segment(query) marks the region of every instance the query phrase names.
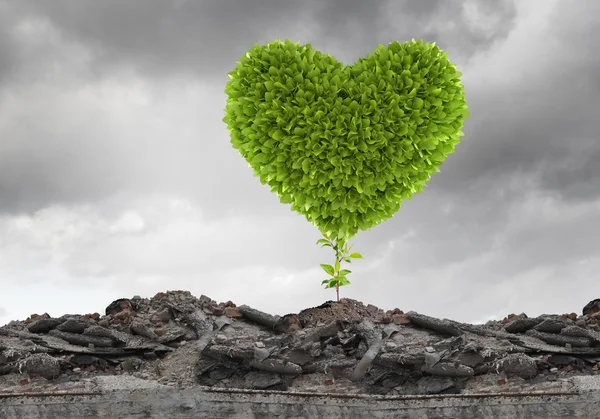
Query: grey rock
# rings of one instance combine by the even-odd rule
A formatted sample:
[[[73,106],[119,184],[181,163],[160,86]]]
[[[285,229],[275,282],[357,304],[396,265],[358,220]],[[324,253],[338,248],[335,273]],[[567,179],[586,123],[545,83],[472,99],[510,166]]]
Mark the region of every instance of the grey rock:
[[[353,359],[345,358],[337,358],[339,359],[325,360],[319,361],[314,363],[308,364],[303,367],[303,372],[321,372],[327,374],[334,370],[339,370],[356,367],[357,361]]]
[[[438,363],[441,359],[441,354],[435,352],[431,353],[429,352],[424,353],[425,359],[425,364],[427,367],[431,367]]]
[[[271,355],[271,353],[268,349],[264,348],[256,347],[254,349],[254,357],[253,359],[258,362],[261,362],[266,359]]]
[[[315,342],[328,338],[332,337],[337,336],[339,329],[339,325],[335,322],[331,322],[326,325],[303,330],[306,332],[303,339],[302,347],[306,349],[311,346]]]
[[[157,341],[164,344],[172,342],[183,338],[186,336],[187,330],[173,323],[169,323],[169,324],[166,328],[165,334],[157,338]]]
[[[164,308],[164,309],[157,313],[157,318],[158,316],[159,320],[165,323],[168,323],[171,319],[172,318],[171,315],[169,308]]]
[[[565,336],[584,337],[591,337],[589,332],[585,328],[578,326],[574,325],[570,325],[561,330],[560,334]]]
[[[532,328],[543,321],[541,319],[533,318],[521,318],[523,319],[518,319],[511,322],[505,325],[504,328],[507,332],[512,333],[523,333]]]
[[[230,325],[232,324],[232,320],[225,316],[218,316],[220,317],[216,318],[214,322],[215,326],[214,330],[219,330],[219,331],[226,326]]]
[[[246,305],[244,305],[237,307],[243,316],[252,321],[267,327],[272,330],[276,323],[280,317],[271,315],[252,308]]]
[[[358,381],[363,378],[366,373],[370,368],[374,360],[379,353],[383,345],[383,339],[380,338],[374,342],[373,342],[356,366],[352,374],[351,379],[354,381]]]
[[[134,334],[145,337],[152,340],[158,340],[158,337],[150,327],[140,321],[134,320],[130,326],[130,328],[133,333]]]
[[[596,299],[591,301],[583,308],[582,312],[584,316],[600,311],[600,299]]]
[[[590,346],[590,340],[589,338],[570,336],[558,335],[551,333],[546,333],[531,329],[526,332],[526,335],[539,339],[549,344],[563,346],[569,344],[573,347],[586,347]]]
[[[18,372],[17,369],[16,365],[12,364],[8,364],[4,365],[0,365],[0,376],[12,373]]]
[[[112,329],[107,328],[99,325],[94,325],[87,327],[83,333],[83,335],[90,336],[105,337],[111,339],[115,345],[124,345],[132,339],[131,335]]]
[[[252,389],[263,390],[283,385],[283,381],[279,375],[274,373],[269,373],[254,371],[252,371],[244,376],[244,382],[247,387]]]
[[[386,388],[393,388],[403,384],[409,379],[409,375],[400,374],[393,372],[386,372],[378,377],[375,381],[375,383],[380,385]]]
[[[258,370],[282,374],[288,374],[297,375],[302,373],[302,369],[299,365],[289,362],[283,360],[273,359],[267,359],[261,362],[259,362],[254,360],[250,361],[250,366]]]
[[[450,377],[442,377],[426,376],[418,380],[417,385],[420,394],[437,394],[441,393],[454,387],[455,383],[454,379]]]
[[[376,358],[374,362],[380,365],[392,368],[397,367],[402,367],[411,368],[415,366],[420,366],[425,363],[425,353],[383,353]]]
[[[65,332],[54,329],[49,332],[49,335],[65,340],[65,341],[75,345],[87,346],[91,344],[95,347],[113,347],[113,340],[109,338],[104,337],[94,336]]]
[[[435,331],[442,334],[454,336],[459,336],[464,333],[456,326],[451,323],[451,322],[424,315],[411,311],[405,314],[415,325],[423,328]]]
[[[28,325],[27,328],[31,333],[47,333],[51,330],[55,328],[66,320],[60,319],[51,318],[49,319],[41,319],[33,322]]]
[[[458,355],[457,360],[462,364],[474,368],[483,363],[485,359],[479,352],[468,351],[464,351]]]
[[[535,377],[538,373],[536,361],[532,358],[524,354],[518,353],[508,355],[500,361],[500,365],[501,371],[505,372],[509,376],[517,376],[524,379],[530,379]]]
[[[469,377],[474,375],[474,370],[470,367],[456,363],[446,362],[439,362],[431,367],[425,366],[424,365],[421,369],[422,372],[432,375],[436,376],[451,377]]]
[[[79,334],[82,334],[85,330],[90,324],[86,321],[74,319],[68,319],[56,327],[60,331]]]
[[[287,358],[294,363],[302,366],[312,361],[313,357],[305,349],[297,348],[292,350],[287,354]]]
[[[61,370],[59,362],[57,359],[47,354],[41,353],[39,354],[34,354],[25,359],[20,366],[21,371],[23,371],[33,376],[39,376],[48,379],[57,378],[60,374]]]
[[[546,319],[534,326],[533,330],[534,329],[540,332],[557,334],[561,332],[561,330],[569,325],[566,321],[558,319]]]
[[[103,368],[107,366],[108,362],[104,359],[89,355],[83,354],[75,354],[70,360],[71,363],[81,366],[81,365],[85,366],[92,365],[97,366]]]
[[[219,360],[225,360],[248,361],[254,359],[255,349],[254,347],[249,345],[236,347],[224,345],[209,345],[211,346],[206,346],[202,352],[202,354],[214,359]]]

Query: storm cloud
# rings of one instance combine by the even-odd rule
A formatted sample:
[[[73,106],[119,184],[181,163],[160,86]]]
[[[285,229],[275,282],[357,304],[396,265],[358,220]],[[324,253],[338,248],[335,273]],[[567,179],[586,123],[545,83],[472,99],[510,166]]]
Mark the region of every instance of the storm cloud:
[[[600,228],[600,141],[597,132],[600,61],[593,44],[600,21],[600,3],[593,1],[378,1],[175,1],[0,1],[0,283],[5,287],[0,302],[14,316],[50,310],[74,311],[94,296],[83,311],[102,311],[106,299],[178,288],[284,313],[319,304],[334,295],[317,287],[323,278],[317,266],[332,256],[314,245],[319,232],[261,185],[231,145],[222,119],[227,75],[241,55],[254,44],[287,38],[312,45],[348,63],[393,40],[425,39],[447,50],[463,75],[471,117],[465,122],[463,141],[421,194],[406,202],[394,218],[357,236],[355,246],[366,258],[353,265],[352,282],[341,294],[388,308],[398,307],[468,321],[501,317],[512,311],[541,312],[578,311],[591,298],[590,291],[600,262],[596,241]],[[52,299],[30,299],[34,289],[43,289]]]

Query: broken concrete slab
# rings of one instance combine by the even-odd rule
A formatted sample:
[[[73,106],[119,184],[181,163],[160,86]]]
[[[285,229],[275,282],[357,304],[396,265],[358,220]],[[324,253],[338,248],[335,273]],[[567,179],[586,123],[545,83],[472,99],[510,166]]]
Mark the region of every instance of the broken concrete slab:
[[[410,320],[411,322],[420,327],[432,330],[439,333],[446,335],[456,336],[460,336],[463,332],[459,328],[447,321],[424,315],[418,313],[413,311],[411,311],[405,314]]]

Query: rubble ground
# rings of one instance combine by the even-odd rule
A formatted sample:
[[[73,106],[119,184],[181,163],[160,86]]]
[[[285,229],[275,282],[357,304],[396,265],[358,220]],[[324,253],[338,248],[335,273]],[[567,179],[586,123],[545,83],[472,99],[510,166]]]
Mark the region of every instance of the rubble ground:
[[[231,302],[219,303],[205,296],[197,298],[187,291],[167,291],[149,299],[138,297],[118,299],[107,306],[105,314],[67,315],[55,317],[34,314],[24,321],[13,321],[0,328],[0,394],[21,393],[100,391],[118,388],[140,388],[161,386],[267,390],[326,393],[397,395],[442,394],[474,394],[524,392],[559,392],[572,390],[576,377],[598,375],[600,360],[600,299],[592,301],[584,307],[582,314],[544,315],[535,318],[512,314],[501,321],[491,321],[483,325],[472,325],[396,309],[386,311],[354,300],[344,299],[283,316],[271,315],[244,305],[238,306]]]

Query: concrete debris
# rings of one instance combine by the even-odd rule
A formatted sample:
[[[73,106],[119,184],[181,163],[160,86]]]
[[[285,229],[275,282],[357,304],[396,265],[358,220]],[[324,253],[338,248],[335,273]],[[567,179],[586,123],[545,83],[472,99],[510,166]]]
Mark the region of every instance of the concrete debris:
[[[109,304],[103,316],[96,314],[55,316],[34,314],[24,321],[14,321],[0,328],[0,393],[81,387],[77,382],[109,377],[113,380],[134,378],[149,385],[186,387],[203,386],[264,390],[385,394],[389,395],[471,393],[499,387],[543,388],[564,377],[597,375],[600,368],[600,298],[584,307],[584,314],[543,315],[532,319],[524,314],[510,314],[503,320],[474,325],[436,318],[411,311],[405,313],[398,309],[386,311],[354,300],[329,301],[320,306],[281,316],[269,314],[244,305],[238,306],[231,302],[219,303],[204,295],[198,298],[185,291],[169,291],[150,298],[122,298]]]

